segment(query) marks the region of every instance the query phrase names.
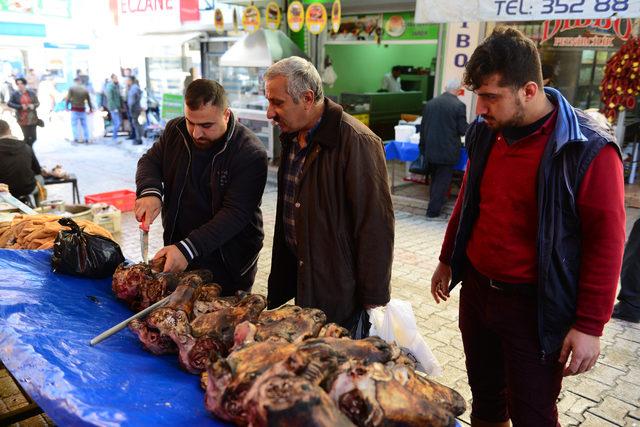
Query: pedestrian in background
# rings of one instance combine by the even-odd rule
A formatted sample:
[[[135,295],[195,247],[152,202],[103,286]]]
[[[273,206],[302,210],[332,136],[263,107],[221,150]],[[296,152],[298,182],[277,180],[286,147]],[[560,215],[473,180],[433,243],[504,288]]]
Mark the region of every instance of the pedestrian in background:
[[[445,92],[427,102],[423,110],[420,135],[420,149],[426,160],[427,166],[426,170],[430,180],[430,189],[429,202],[426,214],[427,218],[439,218],[451,181],[453,173],[453,168],[459,161],[461,145],[460,137],[465,134],[468,124],[466,118],[466,105],[457,98],[461,85],[460,80],[455,79],[448,82],[445,87]]]
[[[71,110],[71,123],[74,142],[78,143],[90,141],[90,134],[87,122],[87,106],[91,114],[93,111],[93,107],[89,93],[83,82],[82,78],[76,77],[74,80],[74,84],[69,90],[65,100],[67,108]],[[78,125],[81,126],[84,139],[80,136]]]
[[[37,133],[36,129],[38,124],[38,118],[36,109],[39,105],[39,101],[33,90],[28,89],[26,79],[20,77],[15,80],[18,90],[14,92],[11,96],[8,106],[16,110],[16,118],[19,125],[22,129],[24,140],[31,148],[37,139]]]
[[[271,268],[268,284],[269,308],[275,308],[293,298],[298,306],[318,308],[326,313],[328,321],[337,323],[346,328],[356,337],[367,334],[366,309],[386,304],[389,300],[394,237],[394,216],[382,141],[370,129],[343,111],[342,107],[324,96],[320,75],[310,62],[299,57],[289,57],[271,66],[265,74],[265,94],[269,104],[266,116],[277,123],[281,131],[282,163],[278,172],[278,196]]]
[[[136,79],[133,75],[127,78],[127,109],[134,139],[134,145],[142,145],[143,128],[139,121],[139,117],[142,111],[141,104],[142,92]]]
[[[104,93],[107,108],[110,114],[113,132],[112,138],[113,142],[117,142],[118,138],[118,134],[121,124],[120,110],[122,106],[122,101],[117,74],[112,74],[111,79],[107,84],[105,88],[105,95]]]
[[[543,87],[540,60],[535,44],[516,29],[500,26],[474,51],[466,66],[465,85],[477,94],[477,117],[465,135],[469,161],[464,180],[446,232],[439,263],[431,280],[431,292],[436,302],[448,299],[451,288],[462,281],[459,320],[472,399],[471,425],[479,426],[517,426],[556,427],[558,422],[557,400],[564,376],[587,372],[596,364],[600,351],[600,337],[611,314],[621,265],[625,234],[624,184],[621,154],[612,134],[584,112],[571,106],[558,90]]]

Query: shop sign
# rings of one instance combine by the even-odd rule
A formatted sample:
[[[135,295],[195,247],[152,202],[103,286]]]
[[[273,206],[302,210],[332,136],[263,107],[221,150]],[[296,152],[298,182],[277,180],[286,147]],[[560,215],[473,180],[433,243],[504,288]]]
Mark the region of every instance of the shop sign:
[[[260,28],[260,14],[256,6],[249,6],[244,9],[242,17],[242,23],[244,30],[250,33],[254,32]]]
[[[267,28],[274,30],[278,29],[280,27],[281,19],[281,15],[280,8],[276,2],[270,2],[266,7],[265,16],[266,24]]]
[[[627,41],[631,36],[633,23],[631,19],[619,19],[613,20],[608,18],[606,19],[587,19],[565,20],[545,21],[543,25],[542,37],[540,43],[543,43],[560,33],[573,29],[588,28],[589,27],[607,31],[613,31],[618,38]],[[612,43],[614,37],[610,37]]]
[[[377,41],[382,31],[382,16],[379,14],[366,15],[350,16],[341,17],[340,27],[338,32],[332,32],[328,34],[329,40],[337,42],[359,42],[364,41],[366,42]]]
[[[8,1],[4,0],[0,2],[0,12],[9,12],[26,13],[33,14],[35,10],[35,0],[13,1]]]
[[[292,2],[289,6],[287,13],[287,21],[289,29],[294,32],[299,32],[303,28],[304,22],[304,9],[302,3],[296,0]]]
[[[184,115],[184,96],[176,94],[164,93],[162,97],[161,108],[161,118],[167,121]]]
[[[605,19],[614,16],[618,18],[632,18],[640,16],[640,0],[487,0],[472,2],[465,0],[416,0],[415,20],[419,23],[436,23],[468,21],[478,22],[507,21],[540,21],[558,19]]]
[[[440,91],[433,95],[437,95],[443,92],[447,82],[453,79],[458,79],[462,81],[466,64],[479,43],[480,24],[476,22],[464,22],[460,23],[451,23],[447,25],[447,39],[440,82]],[[467,108],[467,117],[469,120],[471,115],[472,95],[471,91],[466,91],[460,98],[465,104]]]
[[[165,30],[179,28],[180,26],[180,5],[178,0],[158,0],[154,1],[134,0],[120,0],[118,3],[118,21],[121,25],[138,29],[145,28],[145,30],[154,29],[161,29]]]
[[[327,13],[325,8],[322,3],[314,3],[309,5],[306,12],[306,23],[308,31],[312,34],[317,35],[321,33],[325,29],[327,22]]]
[[[217,8],[216,8],[214,12],[214,27],[217,33],[222,34],[224,31],[224,19],[223,14],[221,9]]]
[[[331,27],[333,32],[336,33],[338,32],[340,28],[341,18],[341,5],[340,0],[335,0],[332,6],[331,15],[331,21],[332,25]]]
[[[383,26],[384,32],[382,36],[382,40],[437,40],[438,36],[438,26],[434,24],[415,24],[413,13],[409,12],[403,13],[387,13],[383,14]]]

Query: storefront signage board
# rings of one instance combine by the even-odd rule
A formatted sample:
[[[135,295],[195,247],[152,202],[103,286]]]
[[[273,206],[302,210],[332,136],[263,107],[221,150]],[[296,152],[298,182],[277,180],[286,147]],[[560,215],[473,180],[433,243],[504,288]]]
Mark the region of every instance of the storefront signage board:
[[[161,118],[166,121],[170,120],[177,117],[184,115],[184,96],[176,94],[165,93],[162,95],[161,112]]]
[[[119,25],[137,30],[144,27],[145,31],[174,29],[180,27],[180,0],[160,0],[153,2],[147,2],[136,0],[120,0],[118,3],[118,21]]]
[[[445,48],[443,64],[439,90],[434,96],[436,96],[443,92],[446,85],[451,79],[458,79],[462,81],[465,67],[468,61],[479,42],[480,24],[476,22],[463,22],[461,23],[449,23],[447,27],[446,48]],[[472,92],[465,90],[463,95],[459,97],[466,105],[468,121],[473,114],[472,107]]]
[[[420,23],[437,23],[466,21],[473,22],[514,21],[540,21],[560,19],[605,19],[614,16],[618,18],[631,18],[640,17],[640,0],[480,0],[473,2],[466,0],[416,0],[415,22]]]
[[[306,23],[308,31],[312,34],[317,35],[321,33],[325,29],[327,22],[327,13],[325,8],[322,3],[314,3],[309,5],[306,12]]]
[[[267,28],[275,30],[279,29],[281,21],[281,15],[280,8],[276,2],[271,2],[266,6],[265,13],[265,19]]]
[[[303,28],[304,22],[304,8],[302,4],[298,1],[293,1],[289,6],[287,13],[287,23],[291,31],[295,32],[299,32]]]
[[[214,27],[217,33],[222,34],[224,31],[224,19],[223,14],[221,9],[217,8],[216,8],[214,12]]]
[[[401,13],[387,13],[383,14],[383,31],[382,40],[436,40],[438,37],[438,26],[433,24],[416,24],[414,21],[414,14],[411,12],[403,12]]]
[[[339,31],[341,22],[341,5],[340,0],[335,0],[332,6],[331,13],[331,28],[334,33],[336,33]]]
[[[244,9],[242,16],[242,23],[244,30],[250,33],[257,31],[260,27],[260,14],[256,6],[249,6]]]

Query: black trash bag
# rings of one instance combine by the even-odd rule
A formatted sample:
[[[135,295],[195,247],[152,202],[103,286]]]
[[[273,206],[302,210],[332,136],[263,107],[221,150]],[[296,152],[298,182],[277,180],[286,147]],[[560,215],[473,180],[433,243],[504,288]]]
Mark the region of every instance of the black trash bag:
[[[61,230],[56,238],[53,248],[52,267],[54,272],[92,278],[104,278],[112,276],[117,266],[124,262],[124,257],[118,244],[110,239],[101,236],[85,233],[76,222],[69,218],[62,218],[57,222],[66,227],[70,226],[71,230]]]

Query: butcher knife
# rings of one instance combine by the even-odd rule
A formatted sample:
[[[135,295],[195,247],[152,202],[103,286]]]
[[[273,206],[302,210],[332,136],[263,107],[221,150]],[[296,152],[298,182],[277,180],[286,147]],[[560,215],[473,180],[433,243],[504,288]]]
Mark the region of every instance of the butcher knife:
[[[143,215],[140,225],[140,240],[142,259],[143,263],[146,264],[148,263],[148,257],[149,235],[149,226],[145,224],[145,215]]]

